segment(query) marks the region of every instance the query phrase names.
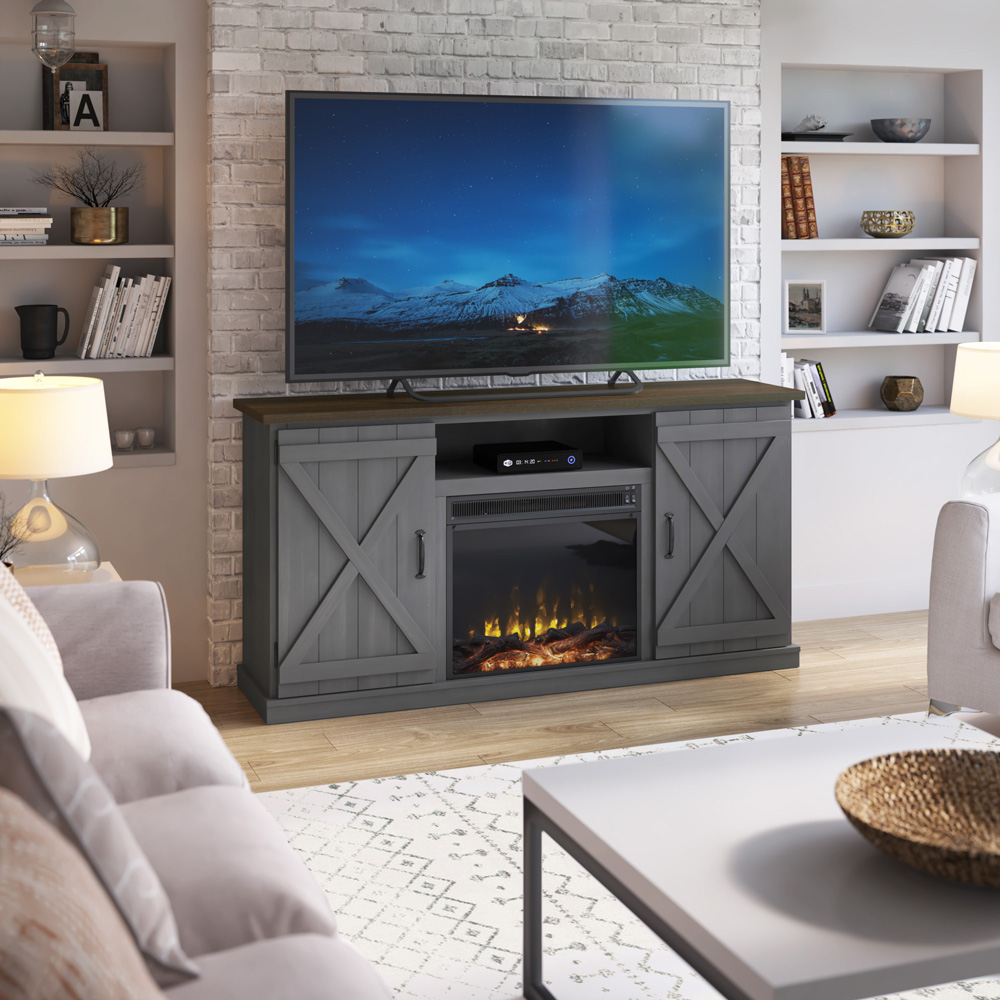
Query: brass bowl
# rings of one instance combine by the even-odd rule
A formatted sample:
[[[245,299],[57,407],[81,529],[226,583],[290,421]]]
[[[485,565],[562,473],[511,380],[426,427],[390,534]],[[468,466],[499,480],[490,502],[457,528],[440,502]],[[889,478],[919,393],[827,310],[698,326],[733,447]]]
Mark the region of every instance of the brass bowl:
[[[835,797],[849,820],[868,841],[895,859],[931,875],[978,885],[1000,887],[1000,755],[994,751],[938,749],[885,754],[853,765],[840,774],[835,785]]]
[[[915,222],[915,213],[908,210],[867,210],[862,212],[861,228],[867,235],[877,238],[898,238],[909,234],[913,229]]]

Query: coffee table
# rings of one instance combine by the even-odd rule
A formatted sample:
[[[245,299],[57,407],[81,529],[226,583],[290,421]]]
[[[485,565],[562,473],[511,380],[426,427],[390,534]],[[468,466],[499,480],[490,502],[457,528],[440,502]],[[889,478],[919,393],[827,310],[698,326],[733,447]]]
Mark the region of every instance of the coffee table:
[[[726,744],[524,771],[524,995],[527,1000],[556,1000],[542,979],[542,832],[551,837],[729,1000],[852,1000],[1000,972],[1000,891],[939,880],[895,862],[871,846],[849,825],[832,794],[836,777],[848,764],[890,751],[953,745],[960,725],[921,726],[915,717],[911,728],[898,723],[839,730],[805,730]]]

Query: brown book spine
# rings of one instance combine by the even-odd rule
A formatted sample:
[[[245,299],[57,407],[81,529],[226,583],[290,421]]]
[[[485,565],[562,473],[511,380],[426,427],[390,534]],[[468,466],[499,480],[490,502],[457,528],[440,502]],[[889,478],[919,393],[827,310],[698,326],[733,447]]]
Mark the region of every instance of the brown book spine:
[[[797,238],[789,168],[788,162],[789,156],[781,156],[782,213],[782,239],[793,239]]]
[[[806,216],[808,231],[808,238],[814,239],[818,237],[818,233],[809,161],[807,157],[800,157],[800,165],[804,191]]]
[[[810,237],[806,212],[805,191],[801,167],[802,156],[789,156],[789,170],[797,238],[806,239]]]

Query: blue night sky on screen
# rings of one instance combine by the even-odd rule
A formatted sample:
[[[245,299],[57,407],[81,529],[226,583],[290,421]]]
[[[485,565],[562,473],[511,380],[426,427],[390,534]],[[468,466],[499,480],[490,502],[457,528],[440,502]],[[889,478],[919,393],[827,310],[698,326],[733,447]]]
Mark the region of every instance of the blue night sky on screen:
[[[294,99],[294,187],[296,287],[302,288],[341,277],[363,278],[388,291],[435,285],[447,279],[478,287],[508,273],[538,283],[605,272],[620,278],[662,278],[696,286],[720,299],[724,297],[725,233],[728,199],[725,171],[728,138],[723,107],[634,101],[618,103],[474,100],[341,98],[309,95]]]

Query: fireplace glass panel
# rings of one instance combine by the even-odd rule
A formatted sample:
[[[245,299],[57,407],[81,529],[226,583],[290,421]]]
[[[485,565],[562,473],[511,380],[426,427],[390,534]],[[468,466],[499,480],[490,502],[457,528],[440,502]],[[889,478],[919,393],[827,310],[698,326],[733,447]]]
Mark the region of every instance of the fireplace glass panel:
[[[637,656],[637,521],[632,517],[607,517],[549,519],[544,521],[497,523],[452,529],[452,675],[461,675],[553,667]]]

